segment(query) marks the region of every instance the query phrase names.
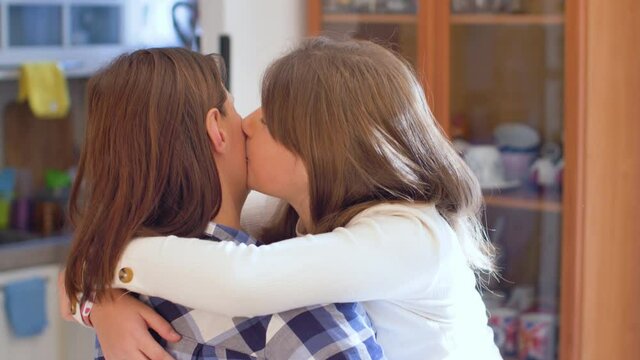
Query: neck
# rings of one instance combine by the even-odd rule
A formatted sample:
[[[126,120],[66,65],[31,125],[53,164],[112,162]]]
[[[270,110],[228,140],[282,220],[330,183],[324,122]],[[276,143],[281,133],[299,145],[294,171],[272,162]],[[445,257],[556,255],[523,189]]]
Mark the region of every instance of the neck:
[[[240,189],[233,191],[223,183],[221,183],[222,192],[221,196],[222,200],[220,208],[217,214],[212,219],[213,222],[236,229],[241,229],[240,222],[240,215],[248,193],[247,189]]]
[[[310,210],[310,205],[309,196],[305,194],[296,198],[292,199],[288,201],[290,205],[294,208],[300,219],[301,224],[304,228],[305,232],[307,232],[313,228],[313,223]]]

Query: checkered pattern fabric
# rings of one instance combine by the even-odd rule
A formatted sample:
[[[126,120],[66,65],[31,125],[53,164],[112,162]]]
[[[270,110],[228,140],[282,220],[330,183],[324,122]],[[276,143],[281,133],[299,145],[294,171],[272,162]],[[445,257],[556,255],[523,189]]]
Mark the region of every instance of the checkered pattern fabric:
[[[170,323],[183,338],[177,343],[168,343],[152,332],[155,339],[177,360],[201,360],[288,359],[385,359],[383,351],[376,339],[372,325],[362,305],[357,303],[343,303],[297,309],[271,315],[252,318],[231,318],[220,315],[192,309],[155,297],[140,296],[139,299],[151,306]],[[260,245],[244,232],[217,224],[211,223],[207,230],[206,239],[217,241],[232,241],[239,243]],[[104,359],[99,342],[96,341],[96,359],[100,360]]]

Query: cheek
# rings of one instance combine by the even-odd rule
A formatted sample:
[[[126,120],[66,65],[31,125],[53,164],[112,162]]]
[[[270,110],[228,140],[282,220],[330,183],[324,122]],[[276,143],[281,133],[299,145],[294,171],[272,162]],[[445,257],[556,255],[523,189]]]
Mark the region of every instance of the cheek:
[[[247,141],[247,154],[248,158],[247,169],[247,181],[250,188],[264,193],[268,190],[269,180],[273,176],[273,172],[270,166],[272,159],[267,148],[261,147],[254,141]]]
[[[256,165],[257,159],[253,158],[247,165],[247,185],[250,189],[259,191],[264,192],[261,188],[259,178],[260,180],[260,172]]]
[[[239,140],[235,142],[237,144],[234,150],[238,155],[238,156],[243,158],[243,162],[245,160],[246,156],[246,138],[244,134],[241,129],[240,127],[239,130],[236,134],[236,138]]]
[[[287,196],[291,189],[293,184],[294,175],[297,171],[295,158],[287,151],[275,144],[265,144],[255,151],[249,147],[248,186],[255,190],[274,196],[282,198]]]

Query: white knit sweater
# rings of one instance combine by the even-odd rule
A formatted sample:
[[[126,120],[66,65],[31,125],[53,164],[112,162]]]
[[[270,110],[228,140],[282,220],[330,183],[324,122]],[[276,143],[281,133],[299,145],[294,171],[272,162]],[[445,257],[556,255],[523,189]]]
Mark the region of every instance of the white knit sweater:
[[[378,339],[390,359],[501,359],[493,340],[493,333],[487,325],[486,309],[476,288],[475,276],[467,264],[455,232],[431,204],[404,205],[396,204],[382,204],[370,208],[357,215],[348,225],[326,234],[305,236],[259,247],[239,245],[229,242],[217,243],[171,236],[134,239],[126,249],[117,268],[128,267],[133,270],[133,279],[125,284],[115,277],[115,285],[133,291],[162,298],[194,308],[232,316],[253,316],[269,314],[310,305],[341,302],[362,302],[370,315],[378,334]]]

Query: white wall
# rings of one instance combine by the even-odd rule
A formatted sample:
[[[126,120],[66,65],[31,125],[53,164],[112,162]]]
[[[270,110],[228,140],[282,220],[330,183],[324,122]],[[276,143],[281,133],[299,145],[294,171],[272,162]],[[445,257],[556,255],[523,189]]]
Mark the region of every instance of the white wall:
[[[200,12],[200,23],[202,30],[202,51],[206,53],[219,52],[218,38],[220,34],[228,34],[231,38],[231,69],[230,73],[231,91],[234,95],[236,108],[241,115],[246,115],[260,105],[260,81],[265,68],[275,59],[283,54],[297,43],[306,34],[306,0],[199,0]]]

